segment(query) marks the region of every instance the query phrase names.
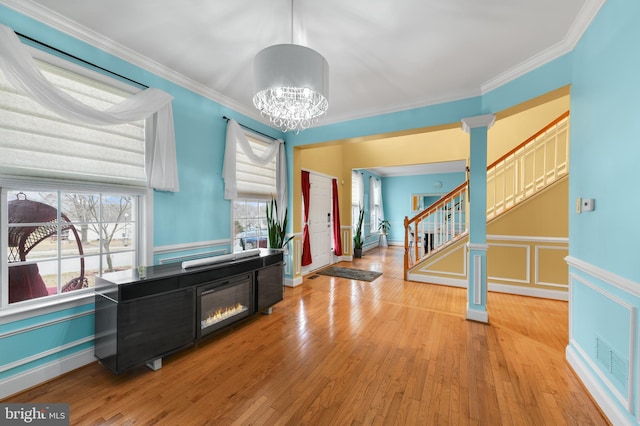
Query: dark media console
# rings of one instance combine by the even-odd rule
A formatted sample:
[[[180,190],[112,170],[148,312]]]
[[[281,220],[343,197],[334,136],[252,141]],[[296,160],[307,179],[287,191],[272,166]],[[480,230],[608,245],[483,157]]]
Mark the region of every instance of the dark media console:
[[[180,264],[170,264],[147,267],[145,277],[140,277],[135,269],[105,274],[101,277],[96,277],[95,300],[95,355],[102,364],[117,373],[145,364],[154,370],[160,368],[162,357],[194,343],[200,339],[252,315],[268,310],[275,304],[283,299],[283,255],[281,251],[257,249],[246,257],[235,259],[230,255],[212,263],[197,263],[194,267],[185,268]]]

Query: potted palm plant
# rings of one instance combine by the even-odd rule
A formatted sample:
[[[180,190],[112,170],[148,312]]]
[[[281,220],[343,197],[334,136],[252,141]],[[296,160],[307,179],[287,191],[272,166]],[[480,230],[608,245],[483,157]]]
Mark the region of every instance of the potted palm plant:
[[[354,235],[354,258],[358,258],[362,257],[362,253],[363,241],[362,234],[364,214],[364,209],[361,207],[359,211],[359,216]]]
[[[287,209],[285,209],[285,213],[281,221],[278,218],[278,210],[277,201],[272,198],[270,204],[266,205],[267,226],[269,247],[275,249],[283,249],[294,236],[286,237],[287,215]]]
[[[387,235],[387,230],[390,229],[390,222],[387,220],[383,219],[379,219],[378,228],[378,229],[382,235]]]

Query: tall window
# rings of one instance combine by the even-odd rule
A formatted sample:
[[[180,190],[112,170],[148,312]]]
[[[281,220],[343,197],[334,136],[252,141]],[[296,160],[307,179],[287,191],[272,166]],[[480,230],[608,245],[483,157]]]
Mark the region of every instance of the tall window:
[[[0,168],[0,278],[0,307],[44,297],[60,297],[65,294],[91,288],[94,284],[96,275],[104,272],[130,268],[136,264],[139,247],[138,211],[146,189],[146,178],[144,166],[144,122],[110,126],[94,126],[66,121],[15,89],[0,71]],[[56,58],[35,61],[48,80],[69,95],[97,109],[106,109],[129,97],[136,89]]]
[[[271,198],[276,196],[276,171],[277,155],[271,161],[264,165],[254,164],[245,154],[242,149],[238,149],[236,155],[236,166],[238,197],[232,201],[232,213],[234,242],[233,251],[240,251],[260,247],[265,249],[268,245],[268,236],[266,216],[266,207]],[[270,144],[275,143],[250,132],[244,132],[255,155],[262,155]]]
[[[364,208],[363,201],[364,196],[363,181],[362,174],[358,171],[352,171],[352,227],[355,233],[355,227],[356,227],[360,209]]]
[[[379,220],[383,219],[382,204],[382,188],[381,181],[372,176],[370,178],[370,223],[372,231],[378,229]]]

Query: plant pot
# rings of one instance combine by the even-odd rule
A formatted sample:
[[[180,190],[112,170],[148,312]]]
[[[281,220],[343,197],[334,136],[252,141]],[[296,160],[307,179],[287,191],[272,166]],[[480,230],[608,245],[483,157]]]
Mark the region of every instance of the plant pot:
[[[354,248],[354,257],[357,258],[361,258],[362,256],[362,248]]]

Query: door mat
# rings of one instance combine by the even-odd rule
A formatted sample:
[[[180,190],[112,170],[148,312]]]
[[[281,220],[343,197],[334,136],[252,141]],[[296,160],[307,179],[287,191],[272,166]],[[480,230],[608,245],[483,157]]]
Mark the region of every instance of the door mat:
[[[373,281],[383,274],[380,272],[339,267],[329,267],[322,270],[316,272],[317,274],[331,276],[356,280],[365,281]]]

